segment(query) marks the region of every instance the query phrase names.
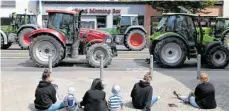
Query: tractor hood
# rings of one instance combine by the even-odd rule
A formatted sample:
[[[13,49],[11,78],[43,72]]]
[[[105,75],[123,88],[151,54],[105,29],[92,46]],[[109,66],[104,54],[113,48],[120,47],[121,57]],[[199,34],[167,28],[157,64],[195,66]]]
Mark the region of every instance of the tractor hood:
[[[104,31],[92,29],[86,28],[81,28],[80,31],[80,38],[86,38],[86,41],[89,42],[92,40],[96,40],[96,39],[100,41],[101,42],[108,38],[111,38],[111,35],[108,33]]]

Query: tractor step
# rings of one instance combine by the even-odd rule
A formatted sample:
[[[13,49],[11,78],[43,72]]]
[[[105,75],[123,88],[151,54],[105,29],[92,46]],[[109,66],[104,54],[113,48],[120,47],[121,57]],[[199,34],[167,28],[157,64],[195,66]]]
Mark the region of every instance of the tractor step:
[[[196,47],[190,47],[190,53],[189,54],[190,58],[197,58],[198,53]]]

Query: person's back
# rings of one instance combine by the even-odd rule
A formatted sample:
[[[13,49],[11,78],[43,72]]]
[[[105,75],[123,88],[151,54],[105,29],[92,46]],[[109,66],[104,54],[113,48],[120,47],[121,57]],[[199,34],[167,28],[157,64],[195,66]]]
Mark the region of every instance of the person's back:
[[[52,84],[46,81],[40,81],[38,86],[36,90],[35,97],[37,98],[34,100],[35,106],[35,108],[43,110],[41,109],[48,109],[50,105],[51,106],[54,103],[56,102],[56,98],[54,97],[56,93],[56,91],[54,87],[53,88]]]
[[[213,84],[212,84],[208,82],[204,83],[202,83],[197,86],[195,90],[195,94],[196,98],[195,99],[197,103],[201,108],[206,109],[212,109],[216,108],[217,104],[216,105],[215,94],[215,90]]]
[[[147,82],[140,80],[140,82],[135,84],[134,87],[134,88],[131,94],[133,106],[136,108],[142,109],[146,106],[147,100],[150,100],[150,103],[148,104],[151,104],[152,94],[153,89],[149,82]]]
[[[107,111],[108,109],[107,103],[105,98],[106,94],[103,90],[104,88],[101,80],[97,78],[96,80],[95,78],[92,84],[91,89],[86,92],[83,98],[83,102],[82,100],[80,103],[81,106],[85,106],[84,111]]]

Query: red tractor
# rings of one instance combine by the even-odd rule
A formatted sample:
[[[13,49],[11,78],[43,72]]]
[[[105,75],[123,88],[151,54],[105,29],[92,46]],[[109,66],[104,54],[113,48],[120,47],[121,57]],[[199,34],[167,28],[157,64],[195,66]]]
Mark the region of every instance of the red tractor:
[[[108,66],[111,62],[113,56],[117,56],[117,52],[115,44],[113,38],[109,34],[96,30],[80,29],[81,15],[82,11],[78,12],[74,11],[54,10],[47,10],[48,16],[47,28],[42,28],[34,31],[29,37],[33,40],[29,47],[29,54],[31,59],[32,59],[36,66],[41,67],[48,67],[48,57],[51,53],[52,57],[52,66],[57,66],[63,59],[68,58],[76,59],[80,55],[85,55],[88,62],[91,66],[96,68],[100,67],[100,56],[103,55],[103,61],[104,67]]]

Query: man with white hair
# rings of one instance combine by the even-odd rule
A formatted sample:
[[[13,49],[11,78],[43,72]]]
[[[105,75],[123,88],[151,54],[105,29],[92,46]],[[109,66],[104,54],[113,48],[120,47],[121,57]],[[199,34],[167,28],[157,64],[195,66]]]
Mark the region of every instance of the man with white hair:
[[[189,103],[190,104],[194,107],[204,109],[213,109],[217,107],[216,101],[215,98],[215,90],[213,84],[212,85],[209,81],[208,83],[209,78],[208,80],[208,74],[206,73],[201,73],[200,76],[200,82],[201,82],[195,89],[195,93],[190,93],[188,97],[182,96],[181,96],[174,91],[175,92],[173,92],[176,97],[181,100],[185,103]]]

